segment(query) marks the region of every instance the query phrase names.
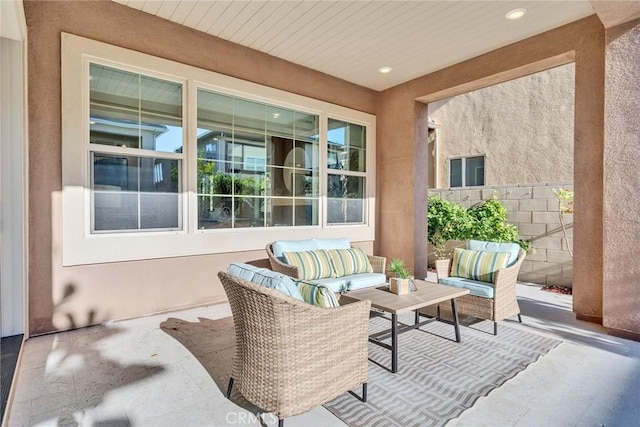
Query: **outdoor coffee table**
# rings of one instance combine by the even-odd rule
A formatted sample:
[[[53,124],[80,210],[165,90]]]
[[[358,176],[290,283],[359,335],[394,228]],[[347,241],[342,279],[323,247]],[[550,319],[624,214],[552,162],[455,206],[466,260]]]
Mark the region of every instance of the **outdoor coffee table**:
[[[451,301],[452,313],[456,342],[461,342],[458,320],[455,298],[468,294],[470,290],[419,280],[414,280],[419,290],[403,295],[392,294],[388,289],[388,284],[370,288],[347,292],[341,296],[340,303],[370,299],[372,307],[391,314],[391,329],[374,334],[369,337],[369,341],[391,351],[391,369],[384,367],[394,373],[398,371],[398,334],[420,327],[439,319],[430,316],[427,320],[420,321],[420,309],[449,300]],[[415,311],[415,320],[413,325],[398,324],[398,316],[409,311]],[[381,341],[391,337],[391,345]]]

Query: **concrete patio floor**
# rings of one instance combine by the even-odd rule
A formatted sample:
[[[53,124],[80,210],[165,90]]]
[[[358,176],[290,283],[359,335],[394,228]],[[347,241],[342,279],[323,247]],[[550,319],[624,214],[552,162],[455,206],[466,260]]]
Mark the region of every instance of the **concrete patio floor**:
[[[224,396],[231,361],[219,356],[222,351],[228,352],[233,343],[222,330],[215,346],[200,346],[189,337],[176,334],[176,323],[191,325],[195,337],[199,326],[230,315],[227,303],[112,323],[104,325],[28,339],[25,343],[15,396],[10,411],[9,426],[194,426],[277,425],[275,418],[266,413],[260,423],[254,414],[227,400]],[[564,343],[479,401],[448,426],[640,426],[640,343],[609,336],[601,326],[575,320],[571,308],[571,297],[540,291],[539,287],[519,283],[518,295],[524,324],[504,320],[505,325],[559,338]],[[310,412],[286,420],[286,426],[345,426],[342,422],[321,406]],[[190,350],[185,347],[184,342],[191,342]]]

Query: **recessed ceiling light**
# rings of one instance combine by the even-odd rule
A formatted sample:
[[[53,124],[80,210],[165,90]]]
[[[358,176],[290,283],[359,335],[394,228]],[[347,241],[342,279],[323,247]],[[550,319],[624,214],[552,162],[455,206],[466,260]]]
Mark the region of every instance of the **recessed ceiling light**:
[[[526,14],[527,10],[524,8],[517,8],[508,12],[505,16],[507,19],[512,20],[516,20],[521,18]]]
[[[275,120],[276,119],[280,117],[280,114],[278,113],[273,113],[272,116]]]
[[[392,68],[388,66],[385,66],[378,69],[379,72],[384,74],[388,73],[392,71]]]

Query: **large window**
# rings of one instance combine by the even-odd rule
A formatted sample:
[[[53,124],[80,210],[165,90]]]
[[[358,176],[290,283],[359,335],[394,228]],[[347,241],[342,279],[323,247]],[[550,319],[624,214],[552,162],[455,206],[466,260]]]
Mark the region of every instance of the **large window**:
[[[260,250],[273,240],[306,238],[313,235],[332,238],[346,237],[355,242],[372,241],[375,235],[375,116],[370,114],[76,36],[62,34],[62,257],[64,266],[96,263]]]
[[[364,223],[366,188],[366,127],[364,126],[333,119],[329,119],[327,137],[327,222],[331,224]]]
[[[484,166],[485,156],[475,156],[473,157],[469,157],[450,159],[449,164],[450,187],[477,186],[483,186],[485,182]]]
[[[319,225],[319,116],[201,89],[197,92],[198,102],[198,177],[198,229]]]
[[[91,63],[89,78],[89,156],[91,175],[91,229],[94,233],[119,231],[160,230],[181,229],[180,174],[183,158],[182,84]]]

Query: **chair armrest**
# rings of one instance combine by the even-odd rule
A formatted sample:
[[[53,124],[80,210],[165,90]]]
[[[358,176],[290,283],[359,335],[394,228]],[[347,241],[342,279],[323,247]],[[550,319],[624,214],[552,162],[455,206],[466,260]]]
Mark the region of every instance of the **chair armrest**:
[[[368,258],[370,262],[374,273],[383,273],[383,275],[386,271],[386,257],[377,256],[373,255],[367,255]]]
[[[503,288],[514,287],[516,283],[520,268],[524,260],[526,253],[522,250],[520,250],[518,259],[516,263],[512,266],[503,268],[496,271],[494,287],[496,293],[501,292]]]
[[[266,245],[266,250],[272,271],[284,274],[295,279],[299,279],[300,277],[299,267],[290,265],[282,262],[274,255],[270,244]]]
[[[435,262],[435,266],[437,277],[438,280],[442,278],[445,278],[449,277],[451,268],[452,259],[443,259],[441,260],[436,260]]]

